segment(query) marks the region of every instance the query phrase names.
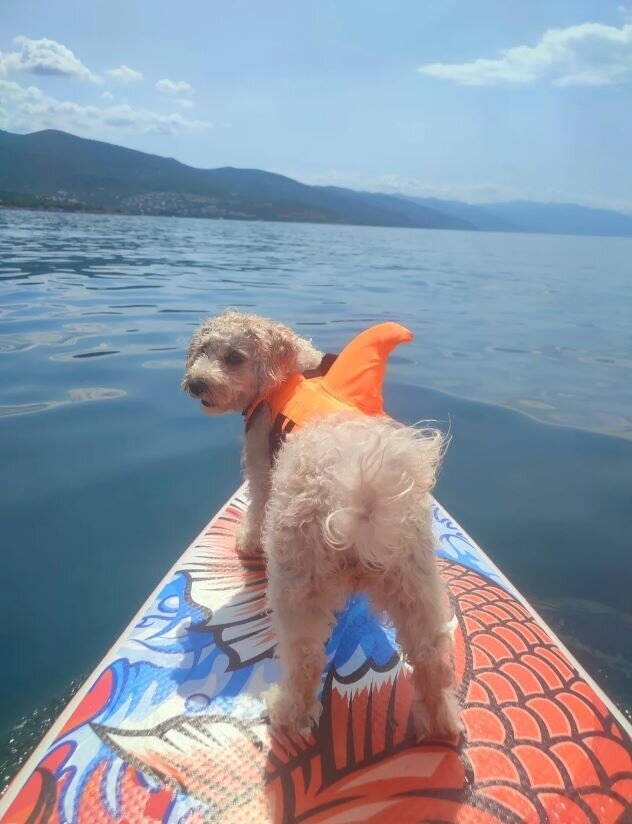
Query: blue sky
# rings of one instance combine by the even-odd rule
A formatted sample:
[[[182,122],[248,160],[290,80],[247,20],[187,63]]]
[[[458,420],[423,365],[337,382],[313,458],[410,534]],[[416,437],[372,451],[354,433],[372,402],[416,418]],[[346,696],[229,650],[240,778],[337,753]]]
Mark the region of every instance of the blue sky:
[[[164,155],[201,167],[228,165],[263,168],[312,182],[485,201],[519,198],[572,201],[632,210],[632,4],[599,0],[326,0],[315,2],[240,0],[113,0],[91,3],[79,0],[2,0],[0,27],[0,128],[22,132],[53,127]]]

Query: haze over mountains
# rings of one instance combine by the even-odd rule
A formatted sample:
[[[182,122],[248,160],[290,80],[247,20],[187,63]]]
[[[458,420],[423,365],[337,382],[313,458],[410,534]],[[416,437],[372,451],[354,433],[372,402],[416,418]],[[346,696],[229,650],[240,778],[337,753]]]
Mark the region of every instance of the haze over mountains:
[[[21,135],[0,130],[0,205],[50,209],[97,211],[132,214],[167,215],[232,219],[295,221],[416,228],[632,236],[632,215],[571,204],[520,202],[473,204],[429,198],[415,198],[402,195],[361,192],[332,186],[309,186],[284,176],[259,170],[234,168],[196,169],[171,159],[79,137],[61,131],[47,130]]]

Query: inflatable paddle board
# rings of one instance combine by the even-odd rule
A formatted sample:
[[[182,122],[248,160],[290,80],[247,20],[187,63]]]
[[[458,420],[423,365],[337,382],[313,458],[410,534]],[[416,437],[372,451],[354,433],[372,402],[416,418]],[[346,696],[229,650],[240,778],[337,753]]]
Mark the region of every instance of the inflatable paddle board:
[[[439,561],[455,613],[456,668],[466,730],[459,740],[414,742],[410,721],[411,687],[392,629],[372,614],[364,597],[352,596],[330,639],[322,689],[323,713],[312,733],[303,737],[272,736],[264,720],[261,693],[280,676],[265,600],[266,573],[263,560],[241,559],[235,553],[235,533],[247,507],[247,490],[243,486],[190,546],[42,741],[0,801],[0,821],[4,824],[146,822],[193,824],[200,822],[347,824],[354,822],[464,822],[478,824],[560,822],[604,824],[629,821],[632,798],[632,750],[629,724],[489,559],[440,505],[435,506],[434,519]]]

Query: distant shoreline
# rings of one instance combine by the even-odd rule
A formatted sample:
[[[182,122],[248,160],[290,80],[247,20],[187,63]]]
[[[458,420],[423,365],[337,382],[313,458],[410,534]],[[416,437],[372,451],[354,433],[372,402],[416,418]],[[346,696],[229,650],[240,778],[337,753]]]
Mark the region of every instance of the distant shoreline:
[[[346,221],[309,220],[304,218],[293,220],[286,217],[260,217],[248,215],[231,217],[215,215],[177,214],[153,212],[137,212],[108,209],[101,209],[84,205],[61,204],[49,205],[20,205],[0,202],[0,210],[55,213],[103,215],[139,217],[185,219],[236,222],[278,223],[335,226],[348,226],[356,228],[394,229],[432,231],[452,231],[480,233],[480,230],[470,227],[465,228],[453,227],[386,226],[381,224],[361,223],[354,223]]]
[[[331,226],[374,229],[385,229],[454,232],[491,235],[496,234],[525,236],[595,238],[632,241],[632,235],[616,235],[598,232],[578,234],[574,232],[553,231],[547,232],[513,229],[507,230],[470,228],[397,226],[387,226],[376,224],[324,221],[302,219],[290,220],[286,218],[258,217],[253,216],[241,217],[231,217],[128,212],[87,207],[30,205],[15,205],[0,202],[0,211],[18,211],[56,214],[82,214],[100,216],[133,217],[214,221],[244,223],[248,222],[297,225]]]
[[[84,213],[91,214],[125,214],[125,213],[95,208],[84,207],[62,206],[37,205],[35,204],[29,205],[15,204],[0,202],[0,209],[6,210],[44,212]]]
[[[28,134],[17,134],[0,130],[0,207],[57,212],[171,217],[400,228],[443,229],[484,232],[613,237],[632,237],[632,215],[624,212],[569,203],[518,200],[479,204],[429,197],[417,197],[398,192],[361,191],[337,186],[309,185],[281,174],[258,169],[230,167],[194,168],[179,161],[51,129]]]

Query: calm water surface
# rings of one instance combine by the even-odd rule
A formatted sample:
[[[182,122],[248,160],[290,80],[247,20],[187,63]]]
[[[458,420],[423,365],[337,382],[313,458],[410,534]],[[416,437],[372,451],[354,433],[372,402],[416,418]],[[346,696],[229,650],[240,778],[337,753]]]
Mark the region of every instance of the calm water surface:
[[[203,317],[230,305],[285,320],[326,350],[337,350],[356,332],[382,319],[397,319],[414,329],[416,341],[393,356],[386,393],[390,412],[404,420],[438,419],[453,437],[438,491],[440,498],[548,620],[595,677],[629,715],[632,704],[632,608],[632,240],[55,214],[0,211],[0,508],[2,555],[0,722],[0,781],[10,774],[75,681],[89,673],[159,579],[239,482],[240,418],[208,421],[179,390],[185,348],[192,330]]]

